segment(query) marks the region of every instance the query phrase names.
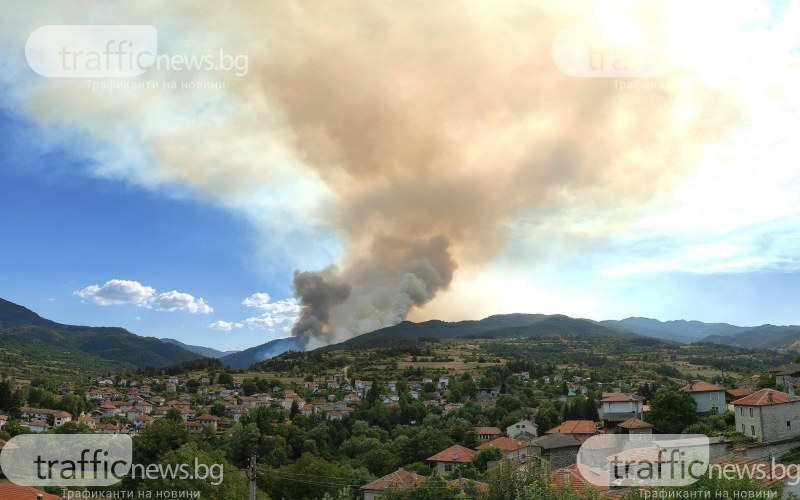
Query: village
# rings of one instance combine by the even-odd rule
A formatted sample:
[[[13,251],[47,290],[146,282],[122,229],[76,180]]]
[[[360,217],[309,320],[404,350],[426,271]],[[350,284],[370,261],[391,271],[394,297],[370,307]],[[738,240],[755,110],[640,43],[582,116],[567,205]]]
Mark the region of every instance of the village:
[[[182,376],[93,379],[89,389],[76,391],[68,386],[58,387],[55,402],[80,395],[85,409],[76,415],[57,408],[40,408],[24,405],[0,415],[0,435],[53,432],[75,433],[130,434],[136,439],[162,418],[180,422],[197,439],[225,437],[260,411],[278,416],[272,426],[300,426],[309,431],[325,422],[338,422],[353,430],[359,420],[368,420],[373,429],[382,425],[391,434],[394,425],[418,426],[422,423],[399,416],[404,412],[425,420],[446,418],[475,424],[452,443],[407,464],[398,459],[394,470],[372,468],[373,479],[358,486],[358,495],[367,500],[383,497],[393,490],[420,486],[433,474],[447,480],[452,487],[463,491],[467,487],[478,496],[487,494],[490,485],[483,481],[486,471],[504,464],[544,464],[553,486],[584,495],[599,489],[582,476],[575,461],[584,442],[596,435],[646,435],[680,431],[708,434],[713,464],[765,463],[800,448],[800,403],[793,389],[800,378],[800,364],[777,367],[766,374],[755,374],[728,388],[698,379],[673,388],[691,403],[696,416],[689,428],[662,429],[653,415],[658,393],[670,390],[650,380],[617,380],[605,384],[576,376],[568,380],[558,373],[532,378],[528,372],[513,373],[515,391],[553,387],[563,388],[562,394],[532,410],[519,403],[500,411],[513,397],[505,385],[479,388],[479,376],[465,374],[458,376],[424,376],[414,380],[349,380],[344,370],[322,378],[288,382],[247,379],[228,373],[195,374],[197,378]],[[615,497],[635,486],[635,482],[620,480],[598,490]],[[778,490],[782,483],[771,476],[761,481],[763,487]],[[465,387],[473,387],[473,399],[457,395]],[[366,408],[379,408],[381,418],[367,417]],[[758,388],[765,377],[774,380],[774,387]],[[18,383],[14,390],[26,389]]]

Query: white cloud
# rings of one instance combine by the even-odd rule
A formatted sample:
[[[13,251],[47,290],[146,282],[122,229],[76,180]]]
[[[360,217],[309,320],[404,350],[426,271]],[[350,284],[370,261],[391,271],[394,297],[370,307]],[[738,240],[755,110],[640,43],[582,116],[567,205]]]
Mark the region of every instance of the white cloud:
[[[160,311],[170,312],[179,311],[186,311],[191,313],[210,314],[215,310],[201,298],[196,298],[192,295],[174,290],[158,294],[155,288],[144,285],[137,281],[129,280],[112,279],[101,285],[95,284],[74,292],[76,296],[102,306],[123,305],[134,305],[150,309],[154,307]]]
[[[85,300],[89,300],[101,306],[132,304],[137,306],[150,308],[152,300],[156,292],[154,288],[143,285],[136,281],[129,280],[111,279],[101,286],[95,284],[73,293]]]
[[[259,306],[248,306],[251,307],[257,307],[264,311],[261,315],[245,319],[243,323],[251,327],[269,329],[289,323],[294,323],[301,311],[301,307],[295,298],[291,298],[274,302],[259,300],[268,294],[254,294],[243,302],[243,304],[259,295],[253,302],[258,302]]]
[[[208,327],[212,329],[224,331],[229,331],[235,328],[239,329],[243,327],[243,324],[239,322],[229,322],[221,320],[209,324]]]
[[[203,298],[196,298],[190,294],[179,292],[174,290],[172,291],[159,294],[156,300],[157,310],[170,312],[177,311],[187,311],[191,313],[210,314],[215,310],[207,304]]]
[[[271,299],[270,295],[266,293],[254,293],[249,297],[243,300],[241,303],[247,307],[254,307],[261,308],[269,304]]]

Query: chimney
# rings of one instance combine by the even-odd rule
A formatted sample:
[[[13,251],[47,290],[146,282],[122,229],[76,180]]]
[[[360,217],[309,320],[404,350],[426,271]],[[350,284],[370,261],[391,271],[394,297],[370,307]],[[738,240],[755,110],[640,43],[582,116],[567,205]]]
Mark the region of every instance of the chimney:
[[[452,460],[455,461],[456,461],[458,457],[457,453],[452,453]]]
[[[564,469],[562,474],[562,488],[568,488],[570,483],[569,478],[569,473],[568,469]]]
[[[43,500],[43,494],[36,494],[36,499],[39,500]]]
[[[774,403],[773,402],[773,392],[768,390],[767,397],[767,402],[770,404]]]

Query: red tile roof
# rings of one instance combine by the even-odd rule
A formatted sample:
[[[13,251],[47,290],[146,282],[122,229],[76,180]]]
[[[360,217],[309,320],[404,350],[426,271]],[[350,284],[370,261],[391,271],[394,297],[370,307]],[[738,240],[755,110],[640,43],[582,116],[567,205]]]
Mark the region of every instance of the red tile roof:
[[[490,447],[496,448],[504,452],[515,451],[519,449],[528,446],[524,443],[507,437],[498,437],[488,442],[481,444],[478,449],[482,449]]]
[[[591,489],[601,492],[610,490],[608,486],[597,486],[586,480],[583,475],[577,464],[573,464],[569,466],[555,470],[551,475],[551,482],[556,486],[559,491],[563,491],[565,484],[571,492],[582,495]],[[608,472],[602,471],[601,473],[608,477]],[[602,478],[598,478],[603,482],[610,482]],[[589,470],[587,473],[591,473]]]
[[[411,487],[425,482],[426,478],[415,473],[407,471],[401,468],[366,485],[359,489],[363,491],[382,491],[391,487]]]
[[[496,427],[475,427],[474,432],[479,435],[500,435],[501,433],[500,429]]]
[[[640,429],[653,428],[653,425],[652,425],[637,418],[632,418],[618,424],[618,427],[629,429]]]
[[[567,420],[558,426],[547,431],[547,434],[595,434],[597,429],[595,423],[590,420]]]
[[[643,397],[635,394],[619,393],[603,393],[603,397],[601,402],[628,402],[641,401],[645,399]]]
[[[683,392],[695,393],[704,392],[711,392],[724,391],[725,389],[719,386],[704,381],[698,380],[693,380],[691,383],[685,386],[680,390]]]
[[[763,389],[754,393],[736,400],[731,404],[745,406],[765,406],[775,404],[782,404],[791,402],[789,394],[784,393],[773,389]]]
[[[59,496],[47,493],[40,490],[25,486],[21,486],[10,482],[2,482],[0,485],[0,497],[4,500],[35,500],[37,494],[41,494],[44,500],[58,500],[62,498]]]
[[[731,396],[733,398],[741,398],[749,395],[754,393],[754,391],[750,389],[728,389],[730,390],[726,390],[727,394]]]
[[[471,461],[476,452],[472,450],[459,445],[454,445],[426,459],[427,461],[440,462],[451,462],[466,463]]]

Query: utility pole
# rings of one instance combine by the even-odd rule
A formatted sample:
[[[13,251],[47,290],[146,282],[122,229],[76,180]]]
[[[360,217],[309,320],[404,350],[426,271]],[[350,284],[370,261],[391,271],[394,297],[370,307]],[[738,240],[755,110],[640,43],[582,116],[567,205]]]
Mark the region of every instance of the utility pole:
[[[254,453],[250,458],[250,462],[248,470],[248,477],[250,481],[249,500],[256,500],[256,479],[257,475],[256,466],[257,457]]]
[[[459,500],[463,500],[463,485],[462,472],[460,468],[459,468],[458,472],[458,476],[459,496]]]

